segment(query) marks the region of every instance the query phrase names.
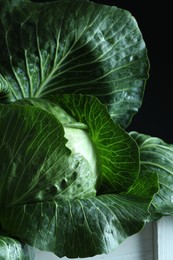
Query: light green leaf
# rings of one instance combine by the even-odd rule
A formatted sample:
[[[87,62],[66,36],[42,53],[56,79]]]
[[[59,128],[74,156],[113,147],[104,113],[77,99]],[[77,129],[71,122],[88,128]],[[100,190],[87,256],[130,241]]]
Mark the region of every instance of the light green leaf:
[[[153,137],[135,132],[130,132],[131,135],[135,140],[139,146],[140,150],[141,164],[141,171],[147,175],[151,174],[152,171],[158,174],[160,188],[158,193],[154,197],[152,202],[152,206],[150,209],[154,217],[155,214],[159,217],[163,215],[173,215],[173,144],[168,144],[159,138]]]
[[[27,245],[23,245],[18,241],[15,239],[9,237],[3,236],[0,235],[0,259],[3,260],[33,260],[34,258],[34,249]]]
[[[85,0],[59,0],[49,3],[34,3],[23,0],[0,0],[1,17],[0,18],[0,48],[2,51],[0,57],[0,89],[3,96],[7,84],[9,93],[8,97],[10,101],[23,98],[32,97],[46,97],[50,94],[55,94],[77,93],[88,94],[97,96],[102,102],[108,105],[109,111],[114,120],[125,128],[130,122],[131,118],[138,110],[141,105],[142,101],[145,83],[148,77],[148,69],[149,65],[144,41],[135,19],[129,12],[119,8],[98,4]]]
[[[117,124],[113,122],[109,114],[105,105],[101,104],[99,100],[94,96],[72,95],[65,94],[67,95],[56,95],[48,96],[51,102],[44,99],[22,99],[19,103],[24,105],[29,104],[47,111],[55,116],[63,124],[66,138],[69,140],[67,144],[68,148],[73,147],[78,145],[82,154],[88,161],[91,165],[94,156],[87,155],[88,153],[87,149],[87,145],[81,144],[82,136],[78,131],[83,128],[83,132],[88,132],[88,138],[86,142],[91,139],[97,156],[96,160],[97,164],[96,169],[101,168],[99,171],[101,180],[98,180],[99,184],[101,181],[101,186],[98,192],[102,194],[105,193],[118,193],[122,191],[126,191],[133,183],[137,177],[139,172],[139,154],[137,145],[131,137]]]
[[[87,125],[89,129],[90,134],[99,156],[101,162],[102,180],[102,185],[100,189],[100,193],[109,193],[111,192],[116,193],[127,190],[137,177],[139,172],[139,154],[137,145],[134,141],[119,125],[114,123],[111,118],[107,110],[106,106],[102,105],[96,98],[92,96],[72,95],[66,95],[60,96],[51,96],[50,99],[55,102],[59,103],[64,110],[65,110],[78,121]]]

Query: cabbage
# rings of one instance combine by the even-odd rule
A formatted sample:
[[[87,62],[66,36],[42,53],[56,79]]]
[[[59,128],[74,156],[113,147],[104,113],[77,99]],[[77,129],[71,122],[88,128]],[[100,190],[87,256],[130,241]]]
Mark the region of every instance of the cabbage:
[[[23,0],[0,0],[0,51],[0,157],[0,259],[34,259],[33,248],[52,252],[61,257],[88,257],[109,252],[115,249],[123,240],[141,230],[146,222],[160,217],[165,214],[172,214],[172,169],[173,147],[159,139],[135,132],[128,133],[126,129],[141,105],[149,68],[149,64],[145,44],[135,18],[127,11],[119,8],[96,4],[86,0],[62,0],[40,3]]]

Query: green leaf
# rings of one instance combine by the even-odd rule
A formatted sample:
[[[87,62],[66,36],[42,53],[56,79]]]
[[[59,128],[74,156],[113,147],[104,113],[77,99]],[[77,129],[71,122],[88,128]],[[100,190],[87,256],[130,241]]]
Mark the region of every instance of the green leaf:
[[[5,103],[9,101],[9,93],[8,82],[3,78],[1,74],[0,75],[0,103]]]
[[[70,139],[67,144],[68,148],[71,144],[70,141],[74,134],[74,129],[86,128],[89,138],[92,142],[96,152],[98,168],[100,163],[101,170],[99,184],[101,181],[101,186],[97,193],[118,193],[122,191],[126,191],[133,183],[137,177],[139,172],[139,154],[137,145],[131,137],[117,124],[113,122],[109,114],[105,105],[101,104],[99,100],[94,96],[72,95],[65,94],[67,95],[53,95],[48,97],[52,102],[41,99],[24,99],[18,102],[23,105],[30,104],[47,111],[55,116],[63,124],[65,131],[65,135],[67,139]],[[79,139],[83,137],[78,136],[76,142],[80,147],[80,143]],[[87,159],[87,155],[88,151],[86,150],[86,156],[84,155],[85,151],[81,154]],[[88,160],[89,164],[91,164],[93,155]],[[81,150],[85,150],[86,146],[82,145]]]
[[[0,156],[1,160],[0,169],[0,207],[9,206],[18,204],[29,203],[57,197],[61,198],[66,197],[66,199],[91,196],[96,193],[96,185],[97,177],[95,173],[91,172],[89,164],[82,155],[76,154],[72,154],[65,145],[67,141],[64,137],[64,131],[61,123],[50,114],[40,109],[29,106],[22,106],[14,104],[8,105],[0,105],[0,120],[1,124],[0,145]]]
[[[0,234],[0,259],[3,260],[12,260],[10,259],[17,260],[33,260],[34,258],[34,249],[27,245],[23,245],[18,241],[15,239],[9,237],[1,236]]]
[[[158,174],[159,182],[160,187],[158,193],[154,197],[150,210],[153,215],[153,218],[157,217],[161,217],[163,215],[173,215],[173,144],[168,144],[159,138],[149,136],[149,135],[140,134],[136,132],[130,132],[131,135],[135,140],[139,146],[140,150],[141,164],[141,171],[147,175],[151,174],[152,171]]]
[[[153,194],[158,190],[154,182],[154,175],[149,177],[140,179],[138,183],[136,182],[134,187],[127,193],[118,195],[112,194],[103,195],[84,199],[78,199],[67,201],[60,200],[36,203],[5,208],[0,215],[0,219],[4,230],[9,230],[18,237],[30,244],[42,250],[54,252],[57,256],[61,257],[66,256],[70,258],[93,256],[99,254],[108,253],[113,250],[128,236],[140,231],[143,227],[149,216],[148,208]],[[14,216],[10,219],[8,216]]]
[[[79,93],[98,96],[102,103],[107,104],[112,118],[122,126],[125,127],[129,124],[132,117],[138,110],[141,105],[142,101],[145,83],[148,77],[148,70],[149,64],[144,41],[135,19],[128,11],[115,7],[98,4],[85,0],[67,0],[43,3],[34,3],[23,0],[0,0],[1,17],[0,18],[0,47],[1,51],[0,60],[0,72],[4,80],[0,79],[0,89],[4,89],[4,84],[8,86],[9,95],[8,98],[12,101],[19,99],[30,97],[47,97],[50,93],[54,94]]]
[[[107,110],[106,106],[102,105],[97,98],[92,96],[72,95],[65,95],[61,96],[51,96],[50,99],[56,103],[60,104],[63,109],[65,110],[78,121],[87,125],[89,129],[90,134],[97,151],[100,158],[101,163],[102,179],[102,185],[100,189],[100,193],[109,193],[111,192],[116,193],[127,190],[137,177],[139,172],[139,155],[138,148],[136,144],[132,138],[117,124],[113,122]]]

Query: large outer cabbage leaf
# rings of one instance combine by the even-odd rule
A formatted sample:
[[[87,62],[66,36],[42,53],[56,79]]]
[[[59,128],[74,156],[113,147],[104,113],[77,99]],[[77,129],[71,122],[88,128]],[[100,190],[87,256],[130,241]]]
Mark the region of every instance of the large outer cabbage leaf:
[[[103,103],[107,104],[110,114],[121,126],[126,127],[130,122],[131,118],[137,111],[140,106],[142,101],[145,83],[148,76],[148,62],[145,44],[135,19],[128,11],[119,8],[96,4],[86,0],[58,0],[53,2],[41,3],[35,3],[23,0],[0,0],[0,8],[1,12],[0,21],[0,48],[2,51],[0,57],[0,99],[3,103],[7,98],[11,101],[18,99],[29,97],[45,97],[51,93],[57,94],[76,93],[89,94],[97,96]],[[8,96],[5,94],[9,92]]]
[[[135,140],[139,146],[140,151],[141,163],[141,171],[144,172],[147,176],[154,172],[158,174],[159,184],[160,187],[158,193],[154,196],[150,210],[152,214],[151,219],[159,218],[164,215],[173,215],[173,159],[172,161],[173,155],[173,145],[165,142],[159,138],[139,133],[134,131],[129,134],[135,139]]]
[[[149,176],[141,176],[128,193],[116,195],[112,194],[102,195],[94,197],[89,197],[84,199],[64,200],[54,200],[31,204],[20,205],[4,208],[0,215],[1,222],[4,229],[8,230],[29,244],[42,250],[53,252],[60,257],[66,256],[71,258],[92,256],[99,254],[108,253],[113,250],[127,237],[141,230],[149,215],[148,209],[153,193],[157,191],[157,176],[151,175]]]

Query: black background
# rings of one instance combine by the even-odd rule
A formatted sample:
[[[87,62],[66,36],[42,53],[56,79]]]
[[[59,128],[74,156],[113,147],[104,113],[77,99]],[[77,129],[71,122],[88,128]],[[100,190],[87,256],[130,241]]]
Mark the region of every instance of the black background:
[[[116,6],[120,8],[128,10],[136,19],[146,44],[150,65],[149,79],[147,80],[143,103],[137,114],[133,118],[132,122],[128,128],[129,131],[134,130],[138,131],[138,132],[161,138],[168,143],[173,143],[173,96],[172,91],[173,65],[173,42],[172,38],[173,34],[173,13],[170,4],[165,1],[161,1],[151,5],[148,1],[132,0],[110,1],[93,0],[93,2]]]

